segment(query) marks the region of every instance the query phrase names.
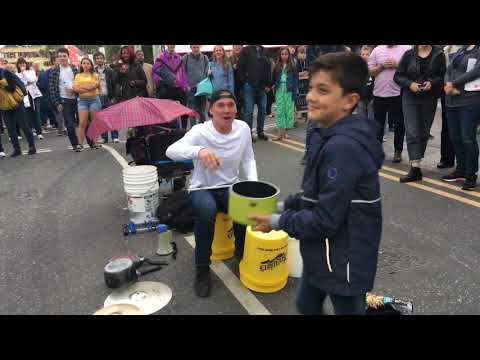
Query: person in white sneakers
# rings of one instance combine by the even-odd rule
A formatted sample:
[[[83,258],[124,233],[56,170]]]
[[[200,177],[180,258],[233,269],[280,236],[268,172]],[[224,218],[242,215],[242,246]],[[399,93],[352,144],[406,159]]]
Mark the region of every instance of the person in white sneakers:
[[[246,122],[234,119],[237,113],[236,98],[231,90],[218,90],[212,94],[209,105],[209,110],[212,115],[212,120],[194,126],[184,137],[173,144],[166,151],[166,156],[175,161],[194,160],[194,169],[192,179],[189,187],[194,219],[196,279],[194,287],[198,297],[208,297],[211,289],[210,266],[211,250],[214,234],[216,216],[218,212],[227,212],[230,186],[239,181],[239,168],[241,164],[247,180],[258,181],[256,163],[253,152],[250,128]],[[234,223],[235,244],[236,258],[242,258],[246,227],[240,224]]]

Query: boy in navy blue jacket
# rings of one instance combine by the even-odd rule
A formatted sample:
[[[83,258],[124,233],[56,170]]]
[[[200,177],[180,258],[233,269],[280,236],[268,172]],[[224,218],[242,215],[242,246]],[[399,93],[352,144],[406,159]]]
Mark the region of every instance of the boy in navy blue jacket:
[[[253,230],[268,232],[273,229],[286,231],[291,237],[299,239],[304,268],[297,303],[300,314],[323,314],[323,306],[326,296],[330,296],[336,314],[364,314],[366,293],[372,290],[376,273],[382,223],[379,179],[378,174],[384,159],[383,147],[376,138],[375,124],[364,117],[352,114],[360,99],[360,94],[368,76],[368,69],[364,60],[358,55],[350,53],[334,53],[321,56],[309,66],[310,88],[307,98],[309,119],[317,124],[312,140],[302,185],[303,192],[289,196],[282,205],[282,213],[269,216],[251,216],[257,223]]]

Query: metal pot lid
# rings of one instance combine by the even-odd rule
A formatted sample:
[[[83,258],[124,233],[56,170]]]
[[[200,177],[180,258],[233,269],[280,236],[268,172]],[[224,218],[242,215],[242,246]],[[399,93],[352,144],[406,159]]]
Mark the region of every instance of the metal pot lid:
[[[138,282],[126,288],[114,292],[109,295],[105,301],[104,305],[105,307],[116,304],[130,304],[139,308],[142,313],[149,315],[159,311],[169,303],[173,294],[171,289],[165,284],[157,282],[146,281],[144,282]]]
[[[133,266],[133,262],[130,258],[126,257],[121,257],[123,258],[117,258],[112,260],[105,266],[104,271],[107,273],[111,273],[113,274],[121,272],[126,270],[132,267]]]
[[[111,305],[98,310],[92,315],[145,315],[137,306],[129,304],[114,304],[116,305]]]

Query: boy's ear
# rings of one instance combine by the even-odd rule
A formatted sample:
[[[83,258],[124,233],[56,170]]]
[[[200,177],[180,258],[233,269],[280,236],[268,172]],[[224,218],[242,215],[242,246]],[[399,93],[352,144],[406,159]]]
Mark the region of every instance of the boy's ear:
[[[345,108],[343,108],[349,112],[353,112],[354,108],[356,107],[360,100],[360,95],[357,93],[350,93],[345,96]]]

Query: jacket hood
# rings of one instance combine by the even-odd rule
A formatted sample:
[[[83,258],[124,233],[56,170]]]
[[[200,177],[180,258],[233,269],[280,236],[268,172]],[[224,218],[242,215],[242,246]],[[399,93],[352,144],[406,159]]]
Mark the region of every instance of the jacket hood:
[[[359,115],[349,115],[338,122],[332,127],[327,129],[323,128],[317,128],[316,131],[319,131],[324,138],[329,138],[338,135],[343,135],[354,139],[359,142],[370,155],[379,169],[381,168],[385,157],[382,144],[378,140],[376,136],[377,129],[375,123],[371,120]]]

